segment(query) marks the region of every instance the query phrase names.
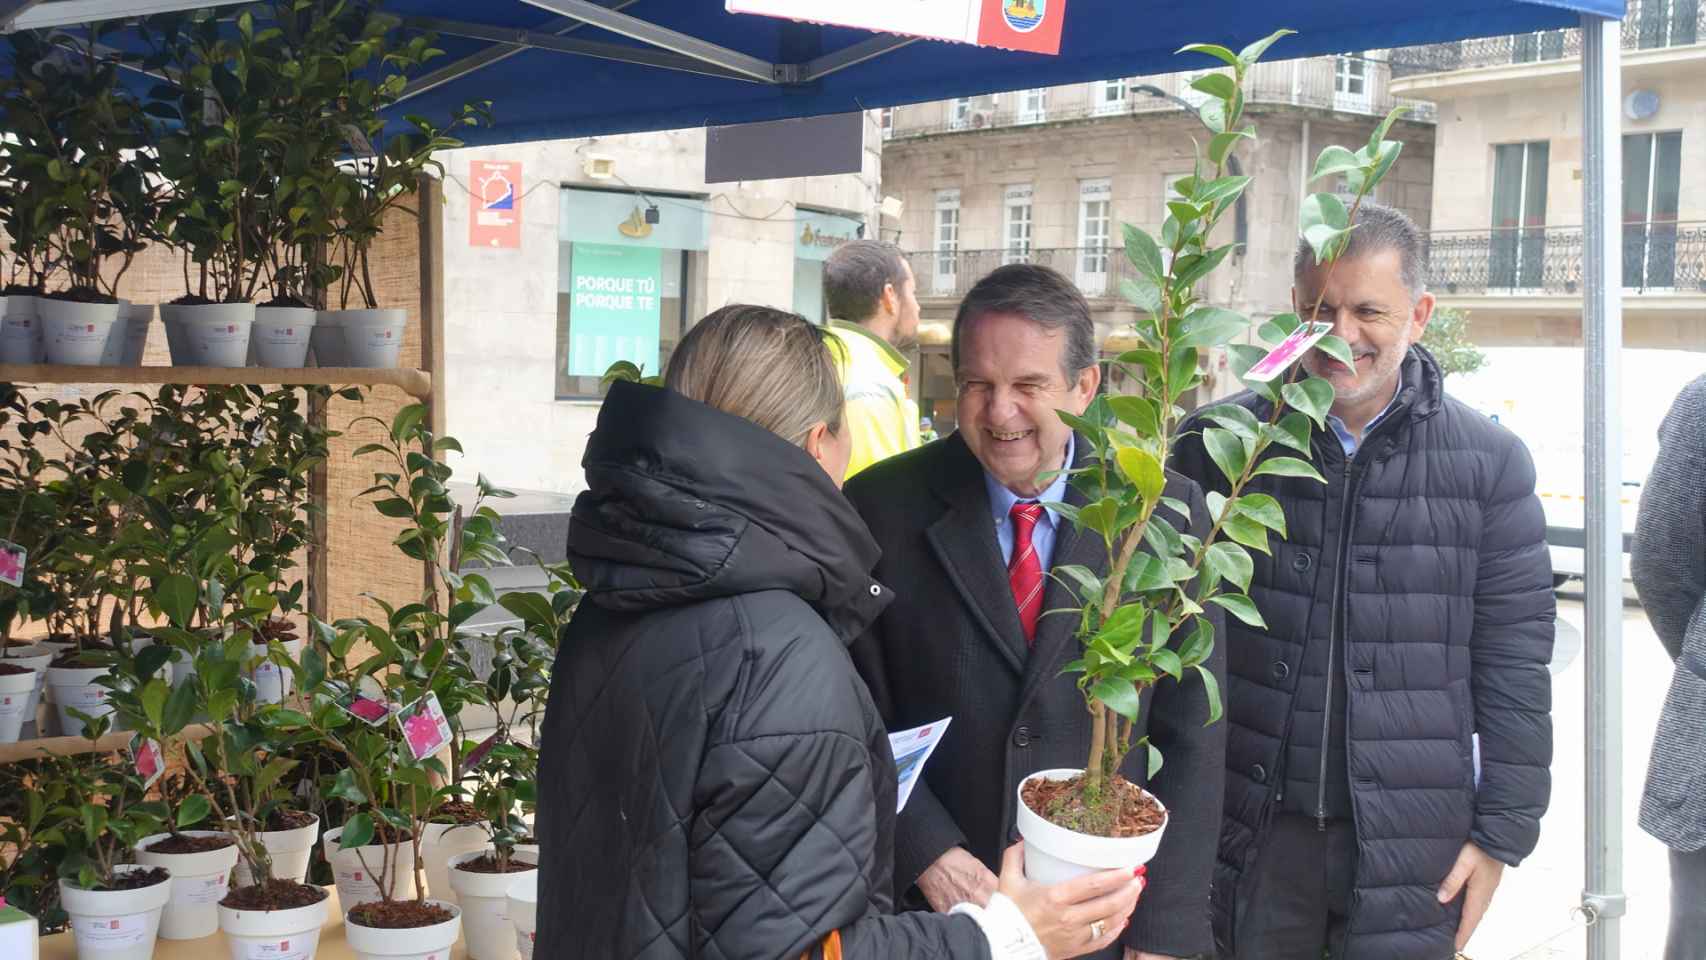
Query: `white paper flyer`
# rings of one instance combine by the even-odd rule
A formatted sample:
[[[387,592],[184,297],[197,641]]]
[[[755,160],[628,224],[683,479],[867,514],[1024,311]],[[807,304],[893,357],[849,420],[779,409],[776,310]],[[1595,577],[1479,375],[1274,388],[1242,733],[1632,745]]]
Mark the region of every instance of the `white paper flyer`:
[[[897,804],[897,813],[903,810],[927,760],[944,735],[952,717],[906,731],[890,733],[889,737],[898,777]]]

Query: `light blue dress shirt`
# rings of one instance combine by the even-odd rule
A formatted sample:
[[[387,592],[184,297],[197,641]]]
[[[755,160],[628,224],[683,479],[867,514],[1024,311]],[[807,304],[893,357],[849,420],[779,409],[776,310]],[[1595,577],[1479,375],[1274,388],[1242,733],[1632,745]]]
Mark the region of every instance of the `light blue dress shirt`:
[[[1347,459],[1353,457],[1360,445],[1358,438],[1349,431],[1343,421],[1335,415],[1328,413],[1327,422],[1341,443]],[[1366,438],[1386,416],[1392,412],[1402,387],[1401,383],[1395,391],[1392,398],[1383,410],[1364,428],[1363,435]]]
[[[984,475],[997,538],[1004,566],[1010,563],[1014,547],[1014,525],[1010,516],[1013,506],[1022,499],[985,471]],[[1032,533],[1032,543],[1037,553],[1042,570],[1046,572],[1052,568],[1052,557],[1059,519],[1053,512],[1045,510]],[[1061,502],[1065,500],[1068,487],[1068,477],[1063,471],[1039,496],[1026,502]],[[1075,435],[1070,434],[1062,470],[1070,468],[1075,456]]]

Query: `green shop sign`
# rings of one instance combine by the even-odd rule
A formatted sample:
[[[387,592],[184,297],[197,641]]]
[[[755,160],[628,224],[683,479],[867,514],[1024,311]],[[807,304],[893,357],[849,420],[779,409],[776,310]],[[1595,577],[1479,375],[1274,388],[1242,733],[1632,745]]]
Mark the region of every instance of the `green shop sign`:
[[[628,361],[642,368],[648,376],[660,372],[661,278],[662,252],[658,248],[577,243],[572,247],[570,327],[571,334],[567,374],[571,376],[600,377],[617,361]]]

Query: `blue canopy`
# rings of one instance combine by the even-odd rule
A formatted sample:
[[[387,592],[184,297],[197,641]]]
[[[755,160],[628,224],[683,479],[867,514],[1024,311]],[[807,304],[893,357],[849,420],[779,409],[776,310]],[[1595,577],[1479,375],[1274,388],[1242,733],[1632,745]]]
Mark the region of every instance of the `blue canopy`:
[[[489,0],[394,0],[390,9],[437,28],[446,66],[405,105],[409,112],[441,117],[465,100],[492,100],[496,126],[464,133],[469,143],[499,143],[758,121],[846,112],[983,93],[1217,66],[1201,55],[1175,55],[1188,42],[1213,42],[1236,48],[1284,26],[1299,31],[1270,50],[1270,58],[1300,57],[1578,26],[1583,13],[1620,18],[1623,0],[1436,0],[1372,4],[1364,0],[1324,0],[1287,4],[1258,0],[1068,0],[1059,56],[1028,54],[928,40],[914,40],[726,12],[719,0],[630,0],[611,19],[630,18],[737,54],[737,67],[794,69],[793,83],[730,78],[725,69],[633,40],[632,23],[615,23],[628,37],[559,14],[594,6],[584,0]],[[497,36],[530,30],[524,40],[600,52],[592,56],[476,40],[465,35]],[[631,53],[648,64],[603,59]],[[670,45],[706,53],[674,38]]]

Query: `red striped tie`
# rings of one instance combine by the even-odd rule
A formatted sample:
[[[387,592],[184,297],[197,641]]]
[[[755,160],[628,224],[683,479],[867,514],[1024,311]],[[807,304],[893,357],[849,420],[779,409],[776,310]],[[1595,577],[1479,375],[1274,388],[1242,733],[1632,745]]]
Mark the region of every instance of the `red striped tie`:
[[[1010,587],[1017,605],[1018,613],[1027,643],[1034,644],[1037,624],[1042,610],[1044,581],[1042,568],[1033,541],[1034,529],[1045,509],[1038,503],[1019,502],[1014,504],[1010,514],[1014,527],[1013,554],[1008,568]]]

